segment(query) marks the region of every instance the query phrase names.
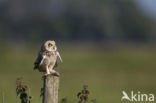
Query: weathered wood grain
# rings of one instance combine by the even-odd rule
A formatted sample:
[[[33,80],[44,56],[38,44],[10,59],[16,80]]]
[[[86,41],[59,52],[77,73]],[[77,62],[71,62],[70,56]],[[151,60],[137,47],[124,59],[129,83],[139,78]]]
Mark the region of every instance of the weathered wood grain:
[[[45,76],[43,80],[44,80],[43,84],[44,88],[43,101],[41,102],[46,103],[58,103],[58,96],[59,82],[59,77],[58,76],[48,75],[49,76]]]

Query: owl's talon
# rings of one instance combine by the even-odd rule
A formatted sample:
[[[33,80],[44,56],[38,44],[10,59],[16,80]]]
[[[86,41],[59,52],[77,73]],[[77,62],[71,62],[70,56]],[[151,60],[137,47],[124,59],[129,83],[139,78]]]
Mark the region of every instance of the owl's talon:
[[[60,77],[58,76],[60,76],[59,72],[55,72],[51,73],[51,75],[56,76]]]
[[[47,73],[43,76],[46,76],[51,75]]]
[[[57,72],[53,72],[49,74],[47,72],[44,76],[46,77],[50,75],[59,77],[61,75]]]

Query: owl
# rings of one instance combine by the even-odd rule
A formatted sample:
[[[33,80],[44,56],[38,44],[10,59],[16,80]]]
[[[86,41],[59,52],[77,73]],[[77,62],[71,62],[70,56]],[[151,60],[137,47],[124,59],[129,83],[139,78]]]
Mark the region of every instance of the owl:
[[[54,69],[58,64],[62,62],[61,56],[60,55],[57,49],[55,41],[51,40],[49,40],[44,43],[43,44],[41,47],[41,49],[39,53],[38,52],[38,56],[34,64],[34,69],[37,69],[41,72],[46,72],[45,76],[46,75],[52,74],[58,76],[59,76],[59,73],[54,70]]]

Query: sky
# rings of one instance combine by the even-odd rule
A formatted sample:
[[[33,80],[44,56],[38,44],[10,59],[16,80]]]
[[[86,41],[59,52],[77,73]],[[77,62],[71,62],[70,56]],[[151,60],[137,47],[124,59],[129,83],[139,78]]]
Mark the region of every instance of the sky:
[[[156,0],[133,0],[136,1],[137,5],[138,3],[139,8],[143,10],[148,16],[154,19],[156,19]]]

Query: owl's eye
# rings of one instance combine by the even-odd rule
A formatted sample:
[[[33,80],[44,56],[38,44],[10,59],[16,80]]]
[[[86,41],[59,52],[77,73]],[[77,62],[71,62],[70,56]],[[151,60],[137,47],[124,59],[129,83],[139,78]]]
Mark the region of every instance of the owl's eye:
[[[53,45],[49,43],[48,46],[51,47]]]

